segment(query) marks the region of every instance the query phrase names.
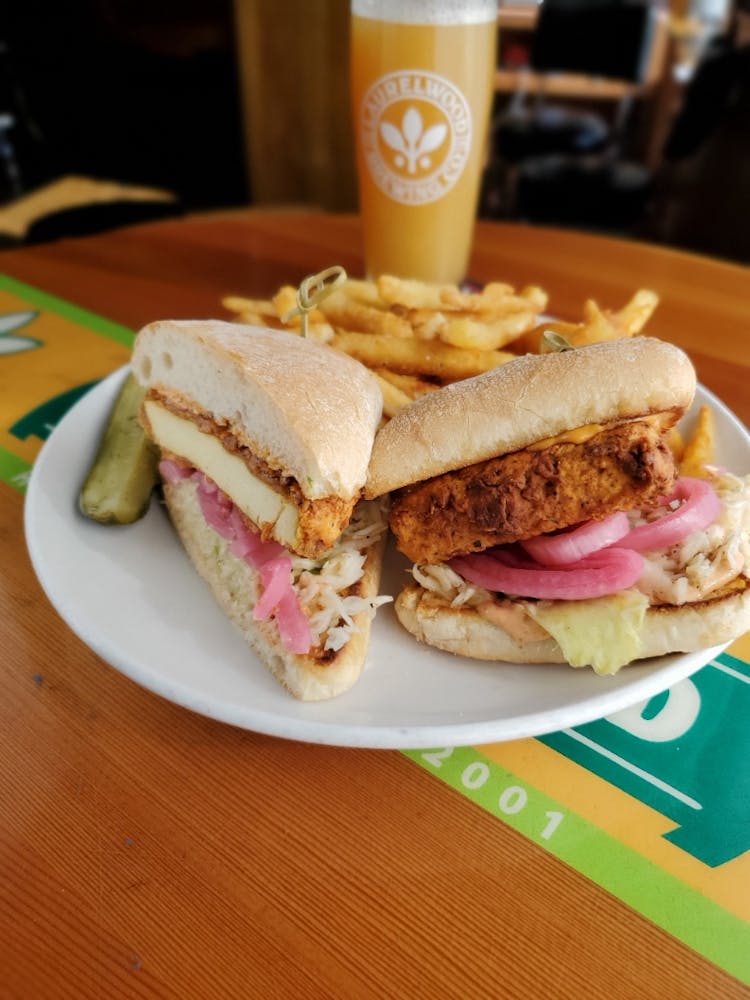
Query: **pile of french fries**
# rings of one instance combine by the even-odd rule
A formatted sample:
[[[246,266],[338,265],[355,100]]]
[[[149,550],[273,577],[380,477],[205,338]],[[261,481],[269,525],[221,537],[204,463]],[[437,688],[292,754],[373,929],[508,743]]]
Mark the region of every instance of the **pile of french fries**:
[[[508,284],[493,281],[476,291],[465,291],[454,285],[431,284],[384,275],[373,281],[348,278],[307,314],[307,336],[351,355],[372,370],[378,379],[384,399],[384,417],[389,418],[421,394],[503,364],[522,353],[539,353],[549,349],[550,337],[572,347],[641,334],[660,302],[656,292],[640,288],[620,310],[603,309],[591,298],[584,303],[580,322],[549,319],[543,316],[549,300],[545,289],[532,285],[517,291]],[[238,321],[302,333],[302,321],[297,309],[297,288],[285,284],[269,299],[253,299],[228,295],[221,303]],[[712,408],[703,405],[688,440],[674,428],[669,441],[682,475],[705,476],[715,457],[715,423]]]
[[[388,418],[419,395],[437,387],[478,374],[509,361],[515,354],[501,349],[534,326],[547,304],[547,294],[538,287],[527,287],[517,294],[508,284],[489,283],[479,292],[464,292],[454,285],[433,285],[384,275],[375,281],[348,279],[308,314],[308,336],[349,354],[374,371],[384,396],[384,413]],[[222,302],[238,321],[301,330],[300,316],[285,319],[295,308],[297,292],[293,286],[283,286],[269,301],[229,297]]]
[[[603,310],[593,299],[585,302],[580,323],[544,319],[549,297],[544,289],[531,285],[518,291],[506,283],[492,282],[475,291],[465,291],[455,285],[426,283],[384,275],[375,280],[347,279],[307,314],[307,336],[351,355],[372,370],[378,379],[384,397],[384,415],[388,418],[419,395],[498,366],[523,353],[545,351],[546,337],[556,334],[572,347],[641,333],[659,302],[655,292],[640,289],[620,311]],[[229,296],[221,302],[237,321],[301,332],[301,317],[295,313],[297,288],[285,284],[269,300]]]

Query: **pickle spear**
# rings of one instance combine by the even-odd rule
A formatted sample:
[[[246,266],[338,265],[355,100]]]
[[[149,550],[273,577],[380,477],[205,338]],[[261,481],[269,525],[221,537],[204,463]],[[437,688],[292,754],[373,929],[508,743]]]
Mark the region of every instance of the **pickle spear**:
[[[79,508],[84,515],[102,524],[131,524],[146,514],[152,492],[158,480],[158,453],[144,433],[137,416],[145,392],[130,373],[116,398],[95,458],[79,495]]]

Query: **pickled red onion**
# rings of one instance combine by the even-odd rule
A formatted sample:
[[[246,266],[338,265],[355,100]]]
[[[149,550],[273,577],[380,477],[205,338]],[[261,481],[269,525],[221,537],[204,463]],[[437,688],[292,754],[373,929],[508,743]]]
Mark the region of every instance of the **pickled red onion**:
[[[253,618],[257,621],[265,620],[271,616],[274,610],[281,602],[291,584],[292,565],[290,557],[285,554],[265,561],[259,568],[259,573],[263,589],[262,593],[253,610]]]
[[[216,487],[214,483],[202,476],[198,481],[197,488],[198,497],[203,515],[210,526],[225,539],[230,540],[234,538],[234,531],[229,520],[232,507],[232,501]]]
[[[252,557],[252,565],[260,568],[266,561],[286,555],[286,551],[281,544],[272,540],[263,540],[259,534],[248,527],[238,508],[233,505],[229,518],[230,524],[234,534],[234,539],[229,547],[235,556],[247,560]]]
[[[717,518],[721,511],[721,503],[711,485],[704,480],[688,477],[682,477],[677,482],[674,492],[662,501],[662,505],[668,505],[675,501],[683,501],[677,508],[649,523],[635,527],[623,538],[617,542],[618,547],[639,552],[662,550],[682,541],[690,535],[707,527]]]
[[[627,515],[622,512],[617,512],[599,521],[591,520],[573,528],[553,534],[540,535],[521,542],[522,547],[539,563],[548,566],[559,566],[574,563],[592,553],[618,542],[629,533],[630,527]]]
[[[304,654],[309,652],[312,642],[310,627],[296,594],[290,585],[276,608],[276,621],[282,643],[287,650],[296,654]]]
[[[186,478],[189,478],[193,473],[192,468],[188,468],[170,459],[162,459],[158,464],[159,473],[166,482],[170,484],[174,484]]]
[[[632,586],[642,573],[643,559],[637,552],[616,548],[602,549],[572,564],[562,567],[548,568],[510,548],[498,547],[484,552],[451,559],[449,566],[468,581],[492,591],[530,598],[561,600],[581,600],[609,595]]]
[[[261,594],[253,611],[254,620],[265,620],[274,615],[283,647],[294,654],[306,654],[312,646],[312,633],[293,586],[291,558],[283,546],[272,540],[264,540],[246,524],[239,510],[227,495],[211,480],[196,469],[180,475],[171,466],[184,471],[176,462],[171,464],[162,474],[167,481],[173,483],[191,477],[196,480],[198,497],[202,512],[207,522],[218,534],[229,542],[231,551],[259,573]]]

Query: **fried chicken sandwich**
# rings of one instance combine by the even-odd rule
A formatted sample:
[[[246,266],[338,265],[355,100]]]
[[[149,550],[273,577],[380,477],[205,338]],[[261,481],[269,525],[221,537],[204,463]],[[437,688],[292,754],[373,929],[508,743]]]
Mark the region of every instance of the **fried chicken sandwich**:
[[[337,695],[355,683],[365,663],[371,619],[382,599],[377,596],[386,524],[378,503],[360,502],[374,437],[381,415],[382,397],[376,380],[364,367],[344,355],[290,333],[225,322],[163,321],[145,326],[136,339],[132,361],[134,376],[146,390],[140,421],[160,451],[163,495],[171,520],[190,558],[225,612],[270,671],[299,699],[316,700]]]
[[[697,380],[690,360],[679,348],[650,337],[636,337],[547,354],[524,356],[475,378],[454,384],[417,399],[379,431],[372,453],[366,496],[391,495],[390,524],[399,548],[413,564],[413,579],[396,599],[400,623],[421,641],[472,658],[518,662],[566,662],[610,674],[632,660],[726,643],[750,627],[750,591],[746,574],[750,557],[750,480],[710,468],[702,478],[681,478],[667,437],[693,401]]]

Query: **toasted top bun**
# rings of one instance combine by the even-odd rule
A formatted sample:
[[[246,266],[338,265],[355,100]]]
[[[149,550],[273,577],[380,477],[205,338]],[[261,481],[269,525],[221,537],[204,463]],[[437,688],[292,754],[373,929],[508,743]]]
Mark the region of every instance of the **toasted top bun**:
[[[382,396],[376,380],[363,365],[338,352],[288,332],[218,321],[158,321],[147,326],[138,333],[131,363],[136,380],[188,409],[230,427],[239,441],[281,474],[295,478],[305,496],[314,499],[333,495],[351,500],[363,487],[374,435],[381,417]]]
[[[488,372],[418,397],[378,432],[372,454],[365,495],[372,497],[478,462],[523,449],[539,441],[587,425],[608,423],[671,411],[677,421],[693,400],[696,384],[695,370],[686,354],[677,347],[650,337],[611,340],[558,353],[523,356]]]

